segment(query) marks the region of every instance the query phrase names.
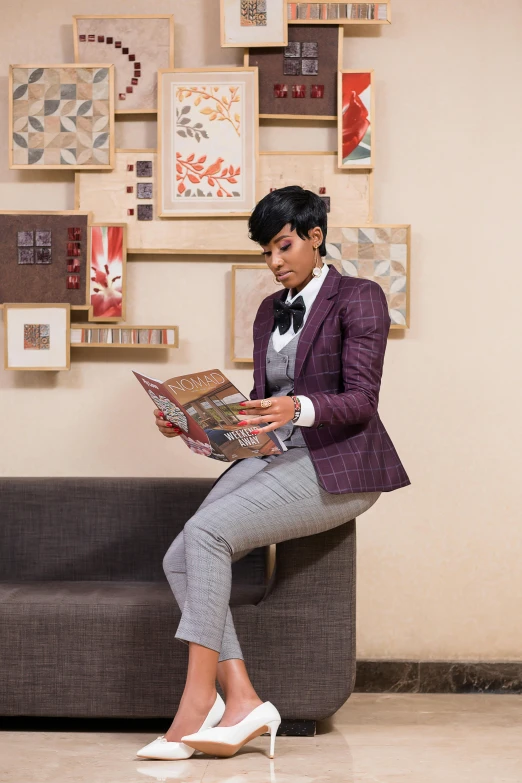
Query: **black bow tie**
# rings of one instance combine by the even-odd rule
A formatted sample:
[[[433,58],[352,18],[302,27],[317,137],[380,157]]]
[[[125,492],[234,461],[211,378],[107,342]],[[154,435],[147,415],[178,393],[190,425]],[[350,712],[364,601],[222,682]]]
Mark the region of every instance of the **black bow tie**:
[[[274,329],[278,326],[281,335],[285,334],[289,329],[292,323],[296,334],[302,326],[306,309],[306,307],[302,296],[298,296],[292,304],[287,304],[280,299],[273,299],[274,315]]]

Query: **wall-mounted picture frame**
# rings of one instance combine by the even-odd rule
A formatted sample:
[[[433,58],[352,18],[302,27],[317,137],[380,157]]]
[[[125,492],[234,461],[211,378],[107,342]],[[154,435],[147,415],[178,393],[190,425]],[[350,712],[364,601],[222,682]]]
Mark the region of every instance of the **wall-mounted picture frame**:
[[[174,67],[174,17],[168,14],[143,15],[73,15],[74,58],[76,63],[97,62],[113,63],[115,68],[115,114],[144,114],[157,112],[157,70]]]
[[[88,292],[88,301],[89,309],[88,320],[95,322],[118,322],[126,319],[127,256],[127,224],[104,224],[98,223],[90,225],[90,266]]]
[[[339,72],[338,87],[338,103],[339,107],[338,124],[338,164],[340,168],[363,168],[370,169],[374,167],[375,133],[375,96],[373,70],[364,71],[343,69]]]
[[[221,47],[227,47],[286,46],[288,41],[288,31],[286,13],[286,0],[220,0],[220,15]]]
[[[136,325],[126,324],[116,327],[96,325],[91,323],[74,323],[70,330],[71,347],[76,348],[101,349],[107,348],[112,349],[173,349],[179,347],[179,327],[171,325]]]
[[[159,72],[158,154],[158,208],[160,217],[248,216],[255,205],[258,158],[258,68],[249,67],[235,68],[223,68],[177,69]]]
[[[373,172],[366,170],[342,170],[337,166],[337,152],[305,151],[274,151],[260,153],[258,192],[260,199],[272,190],[290,185],[298,185],[319,195],[326,202],[328,215],[328,226],[340,226],[352,223],[364,224],[372,221],[373,201]]]
[[[246,66],[256,66],[259,70],[259,115],[261,119],[288,119],[337,121],[338,91],[337,87],[339,70],[343,68],[343,26],[331,25],[294,25],[289,30],[287,47],[248,49],[245,53],[244,62]]]
[[[4,308],[4,366],[6,370],[43,371],[61,371],[70,369],[70,305],[61,303],[44,304],[16,303],[5,303]]]
[[[255,316],[262,301],[270,294],[282,289],[282,285],[274,283],[274,277],[266,263],[251,263],[247,264],[233,264],[231,272],[231,298],[230,341],[231,361],[238,363],[253,363],[253,340],[252,329]]]
[[[224,220],[217,216],[202,217],[198,219],[190,217],[176,217],[174,232],[171,221],[158,217],[157,179],[158,163],[156,149],[117,149],[115,155],[115,168],[109,172],[75,172],[75,204],[78,209],[88,209],[97,223],[127,223],[127,254],[132,255],[139,254],[146,260],[158,255],[208,255],[214,257],[229,255],[258,255],[258,249],[248,237],[248,222],[246,217],[232,220]],[[141,183],[151,186],[146,193],[138,192],[138,187]],[[151,198],[142,197],[150,194]]]
[[[336,23],[342,25],[382,25],[391,23],[391,1],[387,0],[383,2],[361,3],[353,3],[337,2],[337,0],[324,0],[320,2],[287,2],[287,10],[288,24],[329,24]]]
[[[0,305],[5,302],[23,304],[30,302],[49,304],[57,301],[69,304],[73,310],[88,310],[87,297],[89,273],[91,212],[82,210],[50,211],[11,211],[0,211]]]
[[[387,298],[391,321],[391,329],[408,329],[410,324],[410,282],[411,226],[407,224],[394,225],[384,224],[352,225],[328,228],[326,243],[327,254],[324,260],[341,267],[343,274],[373,280],[381,286]]]
[[[72,169],[95,170],[112,169],[114,164],[114,65],[89,63],[85,64],[31,65],[11,65],[9,69],[9,168],[14,169]]]

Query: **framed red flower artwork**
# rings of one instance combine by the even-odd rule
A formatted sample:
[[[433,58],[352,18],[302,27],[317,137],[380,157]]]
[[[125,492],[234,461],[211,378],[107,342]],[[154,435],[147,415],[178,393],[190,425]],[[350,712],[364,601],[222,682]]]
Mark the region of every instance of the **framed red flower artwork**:
[[[373,70],[363,71],[344,70],[339,73],[338,94],[339,105],[338,128],[338,145],[339,167],[344,168],[359,168],[372,169],[374,164],[374,101]]]

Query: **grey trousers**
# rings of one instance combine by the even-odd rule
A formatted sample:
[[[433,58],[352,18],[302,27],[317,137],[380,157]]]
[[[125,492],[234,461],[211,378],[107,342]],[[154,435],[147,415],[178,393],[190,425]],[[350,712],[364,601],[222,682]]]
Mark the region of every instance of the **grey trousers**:
[[[237,638],[229,605],[231,589],[231,563],[242,558],[254,548],[323,532],[360,516],[376,502],[381,492],[329,494],[320,486],[308,450],[304,448],[292,448],[282,454],[261,458],[250,458],[239,461],[218,481],[197,511],[187,522],[168,550],[163,561],[164,571],[182,614],[175,637],[185,643],[194,642],[220,652],[219,661],[235,658],[244,658]]]

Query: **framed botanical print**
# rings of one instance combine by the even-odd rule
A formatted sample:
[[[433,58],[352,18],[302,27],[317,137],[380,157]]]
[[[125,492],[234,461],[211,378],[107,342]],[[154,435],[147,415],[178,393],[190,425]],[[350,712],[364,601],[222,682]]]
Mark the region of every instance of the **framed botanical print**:
[[[90,321],[116,322],[125,320],[126,306],[126,224],[93,224],[90,228],[90,266],[88,304]]]
[[[341,168],[362,168],[371,169],[374,165],[374,119],[375,115],[374,106],[375,102],[373,82],[373,71],[342,70],[339,74],[338,91],[339,110],[338,123],[338,163]]]
[[[392,329],[405,329],[409,327],[410,252],[410,237],[411,229],[409,225],[348,225],[328,229],[326,243],[327,254],[325,260],[336,265],[345,275],[370,279],[378,283],[385,293],[388,303]]]
[[[337,89],[338,71],[342,68],[343,28],[336,25],[295,25],[290,28],[288,43],[286,47],[249,49],[245,57],[245,64],[259,68],[259,105],[261,118],[286,118],[310,120],[337,120],[338,93]]]
[[[158,208],[160,217],[223,216],[249,215],[256,202],[256,185],[258,150],[258,69],[250,67],[225,68],[177,69],[159,72],[158,154],[159,158],[158,187]]]
[[[4,369],[15,370],[70,370],[70,306],[66,304],[10,304],[4,304]]]
[[[286,46],[288,39],[288,32],[286,14],[286,0],[220,0],[220,7],[221,47],[230,47],[281,46]]]
[[[62,64],[58,65],[10,65],[9,78],[9,167],[13,169],[111,169],[114,164],[114,66],[105,64]]]
[[[115,70],[115,114],[140,113],[155,113],[157,109],[157,70],[174,67],[174,20],[172,15],[77,15],[72,17],[75,63],[96,62],[113,63]]]

